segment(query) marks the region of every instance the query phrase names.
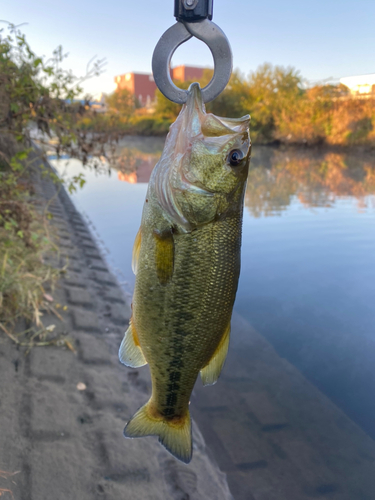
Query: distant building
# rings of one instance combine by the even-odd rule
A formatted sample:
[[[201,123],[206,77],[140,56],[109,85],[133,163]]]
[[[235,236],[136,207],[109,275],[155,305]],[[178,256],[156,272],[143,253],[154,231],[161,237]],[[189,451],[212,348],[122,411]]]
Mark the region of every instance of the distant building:
[[[137,73],[132,72],[121,75],[115,77],[116,90],[128,89],[137,99],[142,107],[146,106],[150,106],[151,102],[155,99],[155,92],[157,87],[151,74]]]
[[[355,95],[366,95],[375,94],[375,74],[370,74],[366,75],[354,76],[349,77],[345,77],[340,79],[340,83],[348,87],[351,93]]]
[[[171,70],[172,75],[172,79],[183,82],[188,81],[196,81],[202,78],[205,68],[194,67],[190,66],[181,65],[176,67]]]
[[[137,98],[142,107],[150,107],[155,99],[155,92],[157,87],[151,74],[129,72],[115,77],[116,90],[127,89]],[[171,69],[171,76],[173,80],[180,81],[182,82],[199,80],[203,76],[204,68],[193,67],[182,65]]]

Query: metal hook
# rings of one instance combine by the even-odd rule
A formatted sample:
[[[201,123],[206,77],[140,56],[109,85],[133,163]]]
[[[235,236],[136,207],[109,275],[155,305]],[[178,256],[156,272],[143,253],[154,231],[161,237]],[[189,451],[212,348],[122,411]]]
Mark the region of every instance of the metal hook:
[[[229,81],[232,70],[232,54],[229,42],[223,31],[214,23],[205,18],[203,21],[191,23],[179,22],[175,24],[164,33],[157,44],[154,51],[152,61],[152,69],[155,82],[157,86],[164,96],[174,102],[181,104],[185,103],[188,95],[186,90],[178,88],[172,81],[170,74],[170,63],[174,52],[180,45],[194,36],[204,42],[209,48],[212,54],[214,61],[214,74],[212,79],[208,85],[202,89],[202,97],[204,102],[208,102],[216,98],[224,89]]]

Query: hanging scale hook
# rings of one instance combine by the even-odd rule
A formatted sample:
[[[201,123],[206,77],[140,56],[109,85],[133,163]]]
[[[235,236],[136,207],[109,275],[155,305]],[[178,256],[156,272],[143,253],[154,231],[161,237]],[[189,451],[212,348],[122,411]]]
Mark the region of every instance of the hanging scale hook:
[[[175,15],[177,22],[164,33],[155,47],[152,60],[152,69],[155,82],[162,94],[170,100],[183,105],[186,101],[188,94],[186,90],[178,88],[172,81],[170,74],[170,64],[173,54],[180,45],[194,36],[205,43],[211,51],[214,62],[214,76],[208,85],[202,89],[202,97],[204,102],[208,102],[216,98],[224,89],[229,81],[232,70],[232,54],[229,42],[225,34],[216,24],[211,21],[213,0],[175,0]]]

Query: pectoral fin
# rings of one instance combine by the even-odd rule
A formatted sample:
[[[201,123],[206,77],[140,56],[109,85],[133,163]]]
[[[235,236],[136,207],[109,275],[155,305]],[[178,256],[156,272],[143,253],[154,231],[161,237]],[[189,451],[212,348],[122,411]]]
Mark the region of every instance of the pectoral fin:
[[[173,273],[174,263],[174,243],[173,234],[171,229],[163,231],[154,230],[155,246],[155,260],[157,275],[159,280],[162,285],[166,285],[172,277]]]
[[[125,333],[125,335],[120,347],[119,352],[119,358],[121,362],[127,366],[135,368],[143,366],[147,364],[147,362],[140,347],[137,335],[134,326],[131,321],[129,327]]]
[[[212,385],[216,383],[218,379],[224,364],[227,354],[229,345],[230,331],[230,324],[229,324],[223,335],[223,336],[214,354],[208,364],[200,371],[202,382],[204,386],[208,385]]]
[[[134,274],[137,274],[138,262],[141,245],[141,229],[139,229],[134,242],[132,256],[132,269]]]

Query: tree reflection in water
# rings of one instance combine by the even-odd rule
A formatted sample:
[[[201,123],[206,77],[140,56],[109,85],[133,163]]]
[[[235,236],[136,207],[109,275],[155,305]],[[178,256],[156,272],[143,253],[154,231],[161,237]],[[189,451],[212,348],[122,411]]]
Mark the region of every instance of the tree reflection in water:
[[[371,204],[375,207],[375,158],[369,154],[349,152],[345,153],[308,149],[296,149],[282,150],[265,146],[254,146],[246,193],[245,204],[251,215],[255,217],[279,215],[288,208],[293,199],[298,199],[301,204],[308,207],[331,207],[339,197],[355,197],[358,201],[358,210],[364,209]],[[118,180],[130,183],[148,182],[153,168],[160,157],[160,150],[145,152],[136,147],[122,147],[118,154],[114,167],[118,172]]]
[[[317,152],[310,150],[282,150],[266,147],[255,147],[255,152],[249,174],[245,200],[245,205],[253,217],[278,215],[289,206],[293,198],[297,198],[301,204],[311,207],[331,207],[339,197],[356,197],[358,201],[358,210],[364,209],[370,204],[375,205],[375,159],[363,154],[357,156],[353,153]]]
[[[160,153],[146,153],[139,150],[140,149],[124,147],[118,155],[114,167],[118,172],[118,179],[132,184],[139,182],[148,182],[152,170],[160,157]]]

